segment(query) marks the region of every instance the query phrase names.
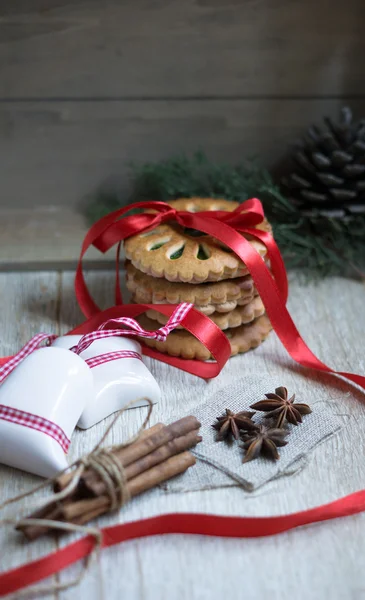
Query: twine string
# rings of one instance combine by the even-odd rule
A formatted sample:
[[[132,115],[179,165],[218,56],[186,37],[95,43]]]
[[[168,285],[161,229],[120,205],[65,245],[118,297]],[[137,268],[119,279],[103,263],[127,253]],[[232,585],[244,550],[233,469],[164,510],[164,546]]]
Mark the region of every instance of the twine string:
[[[82,476],[86,469],[92,469],[97,473],[104,484],[110,501],[109,511],[113,511],[123,506],[130,499],[124,467],[114,457],[113,452],[128,446],[140,438],[148,423],[153,409],[152,401],[147,397],[143,397],[132,400],[119,411],[115,415],[99,441],[90,454],[77,460],[66,468],[47,480],[25,492],[7,500],[0,505],[0,510],[29,496],[50,484],[54,484],[60,476],[73,469],[72,478],[66,487],[58,493],[53,494],[51,500],[40,507],[42,509],[69,496],[76,488]],[[102,531],[97,527],[93,527],[49,519],[41,519],[26,517],[20,519],[13,517],[0,519],[0,526],[11,525],[16,527],[37,526],[73,532],[79,532],[93,536],[95,540],[94,548],[85,560],[84,567],[76,578],[68,582],[62,583],[54,583],[48,586],[34,586],[10,597],[15,598],[44,595],[66,590],[79,584],[85,576],[94,557],[100,550],[102,542]],[[120,416],[129,408],[142,400],[146,400],[149,406],[147,414],[142,424],[135,435],[131,436],[127,441],[113,446],[101,447],[108,435],[115,425]]]
[[[110,501],[110,506],[109,510],[112,511],[122,507],[131,498],[128,491],[124,468],[122,466],[110,452],[101,449],[98,453],[89,457],[86,464],[98,474],[100,478],[106,486],[106,492]]]

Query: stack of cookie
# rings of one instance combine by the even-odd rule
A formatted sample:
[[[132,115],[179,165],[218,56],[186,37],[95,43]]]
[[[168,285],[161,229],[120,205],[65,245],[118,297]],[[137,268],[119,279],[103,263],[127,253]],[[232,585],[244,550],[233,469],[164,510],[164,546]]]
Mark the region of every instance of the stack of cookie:
[[[127,287],[132,294],[132,302],[155,304],[176,304],[180,302],[192,302],[198,310],[211,318],[214,323],[224,331],[230,341],[232,355],[246,351],[259,345],[269,334],[272,326],[265,314],[265,309],[246,267],[229,248],[210,236],[169,223],[160,225],[156,229],[133,236],[125,242]],[[211,358],[209,351],[193,336],[183,329],[171,332],[165,343],[152,340],[144,340],[148,345],[168,354],[185,358],[205,360]],[[190,198],[172,201],[168,203],[178,210],[194,212],[223,210],[232,212],[239,204],[235,202],[205,198]],[[153,309],[138,319],[145,329],[153,330],[166,323],[168,318]],[[245,236],[265,261],[266,247],[250,236]],[[257,227],[266,231],[271,231],[269,223],[265,221]]]

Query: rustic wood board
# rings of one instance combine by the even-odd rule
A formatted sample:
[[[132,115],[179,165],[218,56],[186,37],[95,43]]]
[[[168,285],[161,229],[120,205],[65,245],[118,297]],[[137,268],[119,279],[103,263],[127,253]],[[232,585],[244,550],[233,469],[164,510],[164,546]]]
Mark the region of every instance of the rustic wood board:
[[[80,254],[82,241],[88,229],[88,225],[84,216],[74,209],[67,207],[54,207],[50,206],[36,209],[24,208],[4,208],[0,210],[0,271],[15,270],[36,270],[40,268],[44,270],[52,269],[75,268]],[[94,268],[101,264],[105,269],[112,264],[111,253],[102,254],[94,248],[90,248],[85,258],[85,263]]]
[[[55,208],[70,205],[74,207],[95,195],[100,187],[117,190],[122,201],[126,198],[130,185],[130,161],[158,160],[182,153],[192,153],[202,147],[211,159],[234,163],[243,161],[247,157],[259,156],[262,164],[274,166],[277,161],[281,161],[289,146],[305,129],[309,123],[318,121],[322,115],[337,116],[341,104],[341,100],[272,100],[260,100],[215,101],[180,101],[52,102],[0,103],[0,159],[2,167],[0,190],[0,203],[2,207],[35,209],[40,207],[50,212]],[[365,99],[351,102],[357,117],[365,113]]]
[[[35,334],[41,332],[59,333],[58,314],[60,282],[60,275],[56,273],[34,273],[30,274],[21,273],[9,275],[0,274],[0,301],[2,309],[0,313],[0,356],[6,356],[12,354],[29,340]],[[51,539],[45,539],[36,547],[31,548],[25,544],[8,528],[0,527],[0,566],[1,570],[41,556],[57,548],[55,541]],[[23,472],[1,465],[0,470],[0,504],[7,498],[23,493],[26,488],[30,488],[38,478]],[[14,515],[18,509],[22,510],[29,505],[29,500],[25,500],[18,506],[11,507],[2,513],[0,517]],[[36,502],[48,493],[44,490],[37,493],[34,498]]]
[[[365,94],[362,64],[360,58],[365,52],[363,29],[365,6],[363,0],[352,0],[348,2],[321,0],[294,1],[280,0],[192,0],[126,1],[110,0],[106,2],[57,0],[25,0],[8,2],[1,0],[0,5],[0,98],[74,98],[87,97],[152,98],[290,96],[304,97]]]
[[[352,598],[361,599],[365,593],[365,577],[359,565],[365,549],[364,534],[365,516],[357,516],[321,524],[267,539],[227,540],[185,536],[160,537],[135,541],[104,551],[92,567],[78,590],[72,590],[53,596],[59,600],[79,598],[114,600],[124,597],[133,600],[167,600],[172,597],[181,600],[218,600],[226,595],[228,589],[251,598],[314,600]],[[364,396],[330,377],[306,371],[296,366],[286,355],[276,337],[272,335],[261,347],[251,353],[231,359],[218,379],[208,383],[157,362],[148,361],[157,379],[163,383],[164,396],[153,415],[153,421],[173,419],[183,405],[192,412],[205,394],[209,395],[234,377],[253,370],[276,376],[291,389],[300,390],[308,401],[328,400],[336,413],[343,415],[344,426],[340,433],[315,450],[307,467],[301,472],[270,484],[253,494],[234,488],[182,494],[167,494],[160,490],[153,491],[135,500],[117,515],[99,520],[99,525],[128,521],[165,512],[190,511],[237,515],[263,515],[282,514],[318,505],[364,487],[364,429],[365,419]],[[306,286],[294,280],[291,285],[289,307],[298,326],[312,349],[333,367],[364,373],[363,341],[365,333],[363,310],[365,289],[364,284],[337,278]],[[76,305],[73,293],[73,273],[49,273],[0,274],[0,295],[3,309],[0,315],[1,338],[0,351],[2,355],[14,351],[39,329],[63,332],[81,320],[82,316]],[[54,546],[51,540],[25,545],[9,530],[1,530],[1,570],[6,569],[47,552]],[[0,467],[1,497],[5,498],[36,483],[38,479],[5,467]],[[113,274],[101,271],[88,273],[88,282],[102,306],[111,302]],[[87,432],[75,432],[71,448],[71,458],[91,449],[106,426],[103,422]],[[142,421],[144,408],[129,411],[124,422],[131,434]],[[79,565],[58,576],[63,581],[80,570]],[[112,442],[119,439],[118,427],[112,435]],[[59,541],[62,546],[70,540],[71,536]]]
[[[365,5],[361,0],[340,1],[312,0],[307,2],[276,0],[229,0],[223,3],[213,0],[139,2],[111,0],[101,3],[94,0],[31,0],[0,0],[0,201],[1,207],[49,210],[62,206],[76,207],[105,186],[116,188],[123,199],[129,192],[129,161],[157,160],[178,153],[203,149],[214,159],[236,162],[257,154],[264,165],[271,167],[281,160],[288,146],[310,122],[318,122],[323,114],[335,116],[341,104],[350,102],[358,117],[365,112],[365,87],[360,57],[364,52],[363,28]],[[56,239],[55,250],[61,255],[59,264],[70,267],[68,246],[60,247]],[[8,226],[9,215],[0,215],[10,239],[18,234]],[[30,262],[34,243],[25,233],[25,248],[30,245]],[[15,243],[7,246],[11,256],[16,254]]]

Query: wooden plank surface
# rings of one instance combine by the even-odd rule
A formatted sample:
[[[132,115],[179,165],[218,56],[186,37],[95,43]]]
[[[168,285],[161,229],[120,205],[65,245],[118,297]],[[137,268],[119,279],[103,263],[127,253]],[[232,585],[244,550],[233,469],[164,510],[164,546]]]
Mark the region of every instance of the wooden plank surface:
[[[362,0],[339,1],[313,0],[306,2],[282,0],[229,0],[225,3],[214,0],[161,0],[157,2],[60,0],[0,0],[0,206],[8,208],[76,207],[98,191],[100,186],[117,187],[123,198],[129,191],[128,161],[158,160],[180,152],[192,152],[202,147],[213,159],[235,162],[256,154],[263,164],[270,167],[281,161],[289,143],[311,122],[318,122],[323,114],[337,115],[340,104],[350,102],[359,118],[365,113],[365,89],[361,59],[365,45],[363,33],[365,5]],[[55,244],[66,267],[70,252]],[[9,250],[12,255],[16,252],[10,243]]]
[[[57,600],[80,598],[114,600],[124,597],[130,600],[218,600],[234,589],[237,597],[260,598],[269,597],[275,600],[321,600],[330,596],[333,600],[347,598],[357,600],[365,597],[365,577],[360,563],[365,549],[365,515],[321,524],[267,539],[229,540],[175,536],[138,540],[104,551],[90,570],[79,589],[59,594]],[[135,500],[116,515],[98,520],[100,525],[127,521],[164,512],[190,511],[237,515],[263,515],[282,514],[315,506],[364,487],[364,432],[365,416],[364,395],[348,388],[345,384],[330,377],[306,371],[294,365],[273,334],[262,346],[253,352],[230,360],[221,375],[209,383],[156,362],[148,361],[156,377],[163,387],[163,398],[154,412],[153,421],[161,419],[168,421],[184,408],[193,412],[196,405],[233,378],[255,371],[277,377],[280,382],[297,391],[309,402],[327,401],[335,413],[342,415],[344,426],[340,433],[317,448],[304,471],[269,484],[253,494],[234,488],[182,494],[167,494],[161,490],[155,490]],[[306,286],[294,281],[291,285],[289,307],[297,324],[312,349],[332,366],[364,373],[363,341],[365,333],[365,321],[363,317],[364,284],[337,278]],[[40,328],[64,331],[82,319],[73,296],[73,272],[60,274],[1,274],[0,281],[2,305],[7,307],[1,316],[1,353],[15,351],[25,339]],[[27,545],[20,543],[10,531],[2,532],[1,551],[1,569],[6,569],[47,551],[49,542]],[[1,497],[6,497],[39,481],[20,472],[0,467]],[[111,298],[112,274],[107,272],[92,272],[87,275],[89,283],[100,304],[108,304]],[[86,432],[76,431],[71,447],[71,458],[91,449],[105,427],[105,422]],[[143,417],[143,409],[136,409],[129,412],[110,437],[112,442],[118,441],[123,433],[129,434],[136,430]],[[64,581],[80,570],[80,564],[59,576]],[[63,545],[73,538],[67,536],[59,542]],[[55,298],[57,306],[58,320],[55,314]]]
[[[88,223],[83,215],[69,207],[62,207],[51,206],[36,208],[0,208],[0,271],[52,269],[76,268],[81,249],[82,242],[88,230]],[[85,264],[92,268],[97,268],[99,264],[108,269],[112,264],[111,254],[115,252],[103,254],[91,247],[85,258]]]
[[[9,2],[2,0],[0,4],[0,98],[84,98],[157,98],[215,97],[296,96],[304,97],[357,95],[365,93],[362,63],[359,59],[365,52],[363,25],[365,18],[365,3],[361,0],[350,0],[346,4],[340,0],[309,0],[305,2],[282,0],[192,0],[126,1],[110,0],[106,2],[55,0],[22,0]]]
[[[21,347],[35,334],[41,332],[59,333],[58,314],[60,275],[56,273],[36,273],[28,274],[21,273],[9,275],[0,274],[0,356],[6,356],[11,354]],[[10,568],[21,563],[41,556],[56,549],[57,545],[54,539],[43,539],[39,545],[32,548],[24,544],[12,529],[1,526],[0,531],[0,569]],[[22,493],[33,486],[35,482],[40,480],[29,474],[1,465],[0,470],[0,504],[6,499]],[[24,499],[22,503],[11,506],[1,512],[0,518],[24,514],[30,504],[29,499]],[[41,490],[35,494],[31,501],[39,502],[47,494],[47,490]],[[56,577],[51,580],[56,581]]]
[[[42,209],[1,209],[0,214],[0,237],[2,241],[0,251],[0,270],[11,270],[17,267],[33,269],[37,269],[41,264],[43,268],[55,268],[56,263],[59,269],[66,264],[75,263],[80,252],[82,240],[87,230],[85,219],[79,214],[67,208],[50,207]],[[90,258],[99,259],[102,255],[96,251],[90,250]]]
[[[192,153],[202,147],[211,159],[236,163],[247,157],[259,156],[261,162],[269,166],[281,161],[289,145],[313,122],[318,122],[324,114],[337,117],[341,100],[277,100],[269,102],[263,100],[209,101],[174,102],[165,101],[137,102],[54,102],[0,103],[0,160],[2,167],[0,190],[0,202],[2,207],[34,209],[40,207],[52,211],[52,207],[67,206],[75,207],[95,194],[100,186],[117,189],[122,200],[127,195],[130,182],[129,161],[157,160],[184,152]],[[365,113],[365,99],[351,102],[357,118]]]

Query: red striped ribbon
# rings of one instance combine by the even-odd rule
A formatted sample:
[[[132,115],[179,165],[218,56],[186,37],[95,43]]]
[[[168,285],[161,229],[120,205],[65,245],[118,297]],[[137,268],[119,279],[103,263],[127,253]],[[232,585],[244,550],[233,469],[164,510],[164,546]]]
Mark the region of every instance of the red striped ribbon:
[[[43,342],[47,342],[48,345],[54,341],[57,337],[56,335],[40,333],[33,337],[30,341],[26,343],[17,354],[11,357],[9,357],[3,361],[3,365],[0,369],[0,383],[2,383],[5,379],[18,365],[21,362],[28,356],[40,347]]]
[[[70,349],[78,354],[85,350],[94,342],[101,339],[118,336],[136,336],[148,339],[154,339],[158,341],[165,341],[169,333],[178,326],[179,326],[193,306],[191,303],[182,303],[173,307],[173,311],[166,324],[155,331],[148,331],[142,328],[134,318],[126,317],[110,318],[99,325],[96,330],[86,334],[81,338],[77,345]],[[127,327],[129,329],[108,329],[111,324]]]
[[[68,452],[70,441],[62,428],[55,423],[43,417],[21,410],[4,405],[0,405],[0,419],[29,428],[30,428],[45,434],[54,439],[61,447],[66,454]]]
[[[103,364],[113,361],[121,359],[132,358],[142,360],[141,356],[138,352],[125,350],[111,352],[100,355],[86,359],[85,360],[86,364],[91,368],[94,368]]]
[[[165,341],[168,334],[176,327],[180,325],[193,306],[188,303],[183,303],[173,308],[172,313],[165,326],[153,332],[144,330],[135,319],[127,317],[110,319],[100,324],[97,330],[84,335],[76,346],[71,349],[78,355],[85,350],[94,342],[101,339],[118,336],[136,336]],[[15,409],[9,406],[0,405],[0,419],[33,429],[52,437],[62,448],[66,454],[70,445],[70,441],[60,426],[39,415]],[[14,356],[8,359],[0,369],[0,383],[4,380],[24,359],[40,347],[45,341],[48,345],[58,337],[50,334],[39,333],[35,336]],[[138,352],[122,350],[95,356],[85,360],[90,368],[94,368],[108,362],[121,359],[132,358],[142,359]],[[127,327],[129,329],[107,329],[111,324]]]

